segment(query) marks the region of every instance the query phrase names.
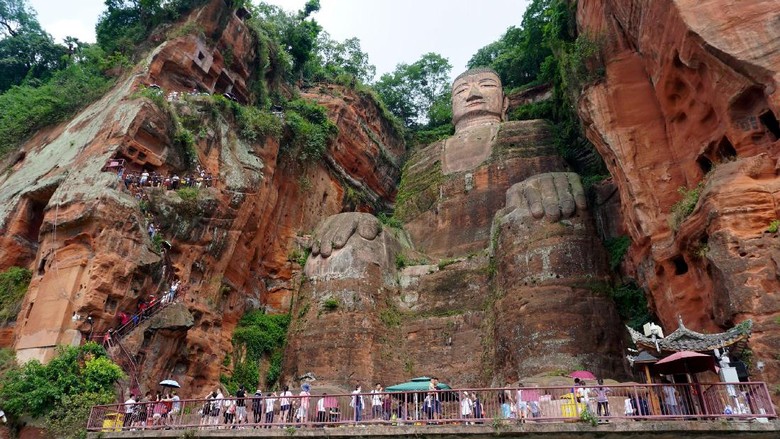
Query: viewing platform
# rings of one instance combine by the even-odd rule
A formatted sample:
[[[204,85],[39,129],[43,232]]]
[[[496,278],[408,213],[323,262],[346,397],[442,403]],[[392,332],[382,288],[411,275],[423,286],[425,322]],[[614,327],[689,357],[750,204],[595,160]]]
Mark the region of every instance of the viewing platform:
[[[395,437],[409,435],[419,437],[531,437],[668,438],[691,437],[780,438],[780,426],[765,383],[748,383],[624,384],[605,386],[491,388],[325,395],[315,390],[310,396],[283,396],[270,392],[241,399],[230,397],[175,401],[167,400],[93,407],[87,428],[92,437],[112,438],[127,437],[356,437]]]

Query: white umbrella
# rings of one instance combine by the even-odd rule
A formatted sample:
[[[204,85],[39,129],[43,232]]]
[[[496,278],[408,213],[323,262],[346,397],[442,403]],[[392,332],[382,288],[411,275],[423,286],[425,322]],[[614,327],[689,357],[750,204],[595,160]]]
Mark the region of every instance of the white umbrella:
[[[159,385],[167,387],[179,388],[181,387],[177,381],[169,379],[167,379],[160,382]]]

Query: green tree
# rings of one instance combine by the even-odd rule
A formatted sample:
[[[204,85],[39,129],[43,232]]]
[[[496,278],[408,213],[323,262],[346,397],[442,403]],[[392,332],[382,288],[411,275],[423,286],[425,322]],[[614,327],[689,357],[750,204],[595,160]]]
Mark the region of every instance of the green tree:
[[[552,7],[556,0],[533,0],[525,11],[520,27],[510,27],[500,39],[482,48],[466,63],[469,68],[480,67],[490,67],[498,72],[505,87],[513,88],[538,81],[542,72],[542,66],[546,59],[552,55],[550,38],[546,38],[545,33],[549,31],[549,25],[552,20]]]
[[[47,78],[55,71],[64,67],[63,56],[68,52],[64,46],[55,43],[50,35],[43,30],[37,20],[35,12],[24,0],[0,0],[0,94],[14,85],[21,84],[24,80],[33,81]]]
[[[109,54],[116,52],[131,54],[137,49],[138,44],[144,40],[152,30],[161,24],[173,22],[182,15],[203,4],[207,0],[170,0],[166,1],[152,0],[105,0],[106,10],[101,14],[96,27],[96,35],[98,44]]]
[[[87,393],[101,394],[106,398],[113,399],[114,384],[124,376],[120,367],[109,360],[104,349],[95,343],[88,343],[79,347],[59,347],[57,355],[46,365],[34,360],[12,369],[5,374],[0,382],[0,403],[7,412],[16,418],[26,415],[35,418],[43,418],[58,408],[65,398]]]
[[[450,88],[449,77],[451,66],[448,60],[435,53],[426,53],[419,60],[411,64],[400,63],[392,73],[383,74],[374,86],[377,92],[392,113],[402,120],[406,127],[416,129],[426,126],[431,116],[443,117],[440,108],[431,114],[431,109],[437,102],[441,104],[445,100]]]
[[[309,0],[302,9],[295,13],[289,13],[276,6],[261,2],[255,10],[264,22],[262,26],[265,30],[286,52],[290,56],[292,77],[293,81],[302,79],[305,66],[315,54],[315,49],[318,36],[322,29],[320,25],[313,19],[309,18],[311,14],[319,10],[320,6],[319,0]]]
[[[316,80],[333,80],[341,76],[351,76],[364,83],[372,81],[376,72],[375,66],[369,63],[368,54],[362,51],[359,39],[355,38],[346,39],[342,42],[332,40],[329,34],[323,31],[318,36],[316,47],[316,55],[311,60],[314,69],[318,69],[309,76]]]

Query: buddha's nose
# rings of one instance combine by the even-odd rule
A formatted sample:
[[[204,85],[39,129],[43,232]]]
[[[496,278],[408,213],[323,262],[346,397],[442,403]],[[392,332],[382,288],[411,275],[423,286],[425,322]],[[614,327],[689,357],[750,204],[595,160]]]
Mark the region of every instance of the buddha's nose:
[[[469,92],[466,101],[470,101],[483,98],[482,93],[481,93],[477,84],[472,84],[470,88],[469,87]]]

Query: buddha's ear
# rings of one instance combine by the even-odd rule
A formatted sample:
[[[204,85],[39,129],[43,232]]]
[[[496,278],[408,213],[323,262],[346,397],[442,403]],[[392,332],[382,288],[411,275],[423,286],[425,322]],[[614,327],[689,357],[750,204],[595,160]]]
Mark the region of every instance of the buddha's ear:
[[[501,116],[501,121],[506,121],[507,119],[507,113],[509,102],[508,98],[505,94],[503,97],[502,109]]]

